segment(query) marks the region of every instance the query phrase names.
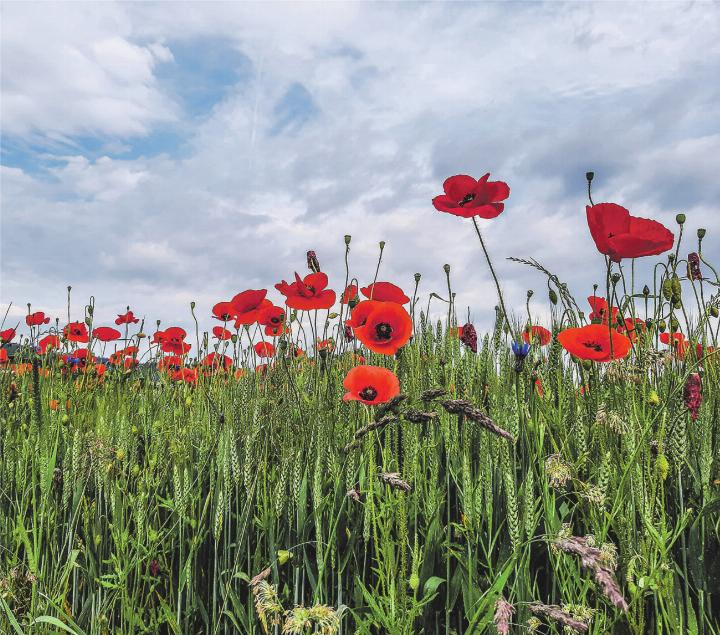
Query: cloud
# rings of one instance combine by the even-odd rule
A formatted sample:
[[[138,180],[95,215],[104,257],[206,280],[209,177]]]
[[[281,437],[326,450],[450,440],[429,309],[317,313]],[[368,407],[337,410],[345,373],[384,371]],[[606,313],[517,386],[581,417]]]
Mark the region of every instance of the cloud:
[[[213,303],[246,288],[267,287],[303,268],[306,249],[316,250],[336,289],[345,279],[343,235],[351,234],[351,271],[365,283],[374,276],[379,240],[387,241],[380,277],[413,289],[413,273],[422,272],[421,293],[447,293],[442,265],[448,263],[460,307],[470,306],[473,319],[487,327],[498,300],[470,222],[435,212],[429,203],[449,174],[490,172],[512,186],[506,213],[481,226],[511,305],[522,312],[529,287],[537,290],[533,306],[542,309],[545,283],[539,272],[505,260],[507,256],[533,256],[568,282],[582,300],[604,273],[585,223],[586,171],[595,170],[594,195],[671,224],[677,211],[688,214],[688,233],[701,224],[708,229],[706,256],[720,255],[712,240],[720,225],[711,207],[720,192],[713,166],[720,142],[716,124],[720,101],[714,71],[720,60],[717,13],[708,5],[534,4],[362,5],[176,3],[134,4],[72,5],[68,14],[52,13],[31,28],[31,13],[13,4],[11,22],[21,34],[2,41],[9,77],[4,93],[33,107],[3,109],[2,125],[21,146],[25,159],[3,169],[3,301],[31,301],[49,309],[62,307],[66,283],[78,297],[96,295],[99,316],[109,318],[129,303],[142,314],[188,326],[190,299],[206,317]],[[30,144],[39,136],[52,140],[39,147]]]

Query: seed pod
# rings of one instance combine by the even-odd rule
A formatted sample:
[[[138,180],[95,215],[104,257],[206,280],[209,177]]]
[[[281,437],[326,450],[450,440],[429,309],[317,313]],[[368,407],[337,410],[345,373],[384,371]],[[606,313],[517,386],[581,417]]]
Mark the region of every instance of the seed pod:
[[[697,237],[702,240],[705,237],[706,233],[706,229],[702,228],[699,228],[697,231]]]
[[[557,294],[553,289],[549,289],[549,294],[548,292],[549,300],[553,305],[557,305],[558,298]]]
[[[676,273],[672,278],[671,283],[672,295],[676,297],[680,297],[682,292],[680,280]]]
[[[662,284],[662,292],[663,296],[666,300],[670,300],[672,296],[672,284],[670,280],[666,278]]]
[[[683,225],[685,223],[686,219],[686,218],[685,214],[681,213],[680,213],[676,215],[676,221],[679,225]]]
[[[717,306],[716,305],[712,305],[710,308],[710,313],[712,317],[717,318],[719,314],[719,311]]]
[[[670,324],[672,332],[675,332],[679,330],[679,322],[675,317],[671,317]]]
[[[658,322],[658,328],[661,333],[666,331],[667,326],[666,321],[662,319],[661,318]]]
[[[642,290],[643,296],[647,298],[650,294],[650,290],[648,286],[646,285],[645,285]]]

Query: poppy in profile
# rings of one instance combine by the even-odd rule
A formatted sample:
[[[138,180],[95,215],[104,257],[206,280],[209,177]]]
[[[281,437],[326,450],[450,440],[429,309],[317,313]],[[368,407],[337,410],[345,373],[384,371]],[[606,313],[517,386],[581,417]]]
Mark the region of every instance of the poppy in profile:
[[[47,335],[38,342],[39,352],[44,355],[51,348],[60,348],[61,344],[59,336],[54,335]]]
[[[193,384],[197,383],[198,379],[198,370],[185,367],[171,373],[171,379],[174,381],[181,381],[189,384]]]
[[[608,304],[605,298],[598,296],[589,296],[587,299],[592,310],[589,316],[591,322],[606,324],[608,323]],[[617,315],[619,311],[619,307],[613,306],[611,311],[612,315],[612,324],[617,325]]]
[[[504,208],[502,201],[508,198],[510,190],[507,184],[501,181],[489,181],[490,174],[488,173],[478,180],[468,175],[458,175],[450,177],[443,183],[444,194],[433,198],[432,203],[437,210],[466,218],[478,216],[487,219],[493,219],[503,212]]]
[[[89,340],[89,335],[85,323],[81,322],[74,322],[64,326],[63,334],[67,340],[80,343],[87,343]]]
[[[222,341],[226,341],[231,339],[232,334],[229,330],[224,328],[220,326],[215,326],[212,330],[213,336],[218,339]]]
[[[116,325],[129,324],[133,323],[134,324],[139,322],[138,318],[134,317],[133,311],[128,310],[125,314],[121,314],[116,318],[115,323]]]
[[[621,359],[627,356],[631,348],[631,343],[629,338],[613,329],[609,329],[607,325],[599,324],[591,324],[583,327],[566,329],[558,334],[557,340],[570,354],[580,359],[601,362],[606,362],[612,359]]]
[[[93,338],[103,342],[115,341],[121,337],[121,333],[117,330],[113,328],[109,327],[105,327],[101,326],[93,329],[92,334]]]
[[[10,328],[0,332],[0,342],[2,344],[11,342],[14,338],[16,334],[15,328]]]
[[[684,359],[687,352],[691,344],[686,339],[683,333],[679,332],[675,332],[671,334],[667,332],[660,333],[660,341],[664,344],[671,346],[676,356],[681,359]]]
[[[404,304],[409,302],[410,298],[405,294],[401,288],[389,282],[377,282],[361,289],[362,294],[369,299],[384,302],[394,302],[400,304]]]
[[[175,371],[179,370],[184,364],[182,357],[175,355],[167,355],[159,360],[158,365],[158,370],[162,370]]]
[[[343,397],[344,401],[356,400],[368,405],[373,405],[385,403],[400,393],[400,387],[399,380],[393,372],[382,367],[367,365],[353,367],[346,375],[343,384],[347,391]]]
[[[327,275],[322,272],[308,274],[303,279],[295,272],[295,282],[290,284],[283,280],[275,286],[278,291],[286,297],[286,303],[288,307],[299,310],[310,310],[329,309],[335,302],[336,296],[335,291],[327,289],[328,281]]]
[[[637,341],[639,332],[645,332],[647,329],[645,321],[639,318],[626,318],[623,325],[618,326],[618,331],[626,333],[633,343]]]
[[[388,355],[394,354],[409,341],[412,333],[412,319],[402,305],[391,302],[380,302],[369,314],[363,325],[354,327],[354,333],[358,340],[373,352]],[[360,308],[362,302],[356,309]]]
[[[218,368],[222,368],[227,371],[233,365],[232,359],[228,356],[213,352],[209,354],[202,360],[202,364],[207,367]]]
[[[239,328],[243,325],[250,325],[257,321],[259,310],[271,304],[265,300],[267,294],[267,290],[254,290],[250,289],[242,292],[234,296],[230,302],[233,320],[235,318],[235,328]]]
[[[6,349],[2,348],[0,348],[0,363],[6,363],[9,361],[9,357]]]
[[[532,327],[529,327],[524,330],[522,336],[525,342],[529,344],[536,342],[541,346],[546,346],[552,341],[552,333],[545,327],[537,325],[533,325]]]
[[[653,220],[632,216],[626,208],[613,203],[601,203],[591,206],[586,206],[586,212],[589,229],[593,239],[599,252],[608,256],[613,262],[619,262],[624,258],[634,258],[652,255],[659,255],[672,248],[674,241],[674,235],[662,224]]]
[[[271,344],[267,342],[259,342],[255,344],[254,349],[256,353],[259,357],[270,357],[274,356],[275,352],[275,347]]]
[[[212,311],[212,317],[218,320],[225,322],[231,321],[235,319],[235,311],[231,302],[227,302],[223,301],[218,303],[213,306]]]
[[[353,284],[349,284],[346,288],[341,297],[341,303],[346,304],[350,303],[352,301],[358,301],[358,289],[357,285]]]
[[[701,343],[696,343],[696,356],[698,360],[710,361],[714,361],[718,355],[714,354],[716,350],[714,346],[709,346],[703,347]]]
[[[45,316],[44,312],[40,311],[28,315],[25,319],[27,326],[38,326],[50,323],[50,318]]]
[[[266,336],[273,337],[278,337],[284,334],[289,332],[289,329],[284,324],[280,324],[276,326],[270,325],[265,326],[264,332]]]

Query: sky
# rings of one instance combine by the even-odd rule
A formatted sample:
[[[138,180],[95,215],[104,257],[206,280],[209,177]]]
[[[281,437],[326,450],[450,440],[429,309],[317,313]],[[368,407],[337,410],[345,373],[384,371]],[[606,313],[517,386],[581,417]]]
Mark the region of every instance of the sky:
[[[494,316],[495,290],[470,221],[435,211],[431,204],[447,176],[463,174],[506,181],[512,190],[502,216],[480,224],[510,306],[523,313],[527,289],[535,289],[532,312],[547,315],[546,282],[537,271],[506,259],[511,256],[536,259],[566,282],[581,302],[604,277],[604,264],[586,228],[586,171],[594,170],[593,200],[620,203],[635,215],[654,218],[677,232],[676,213],[687,214],[685,252],[693,249],[697,227],[707,228],[703,254],[717,262],[720,255],[720,4],[708,2],[496,3],[68,3],[2,2],[0,305],[11,327],[27,313],[27,303],[65,322],[68,284],[72,286],[72,318],[80,320],[91,295],[96,301],[96,323],[109,323],[128,306],[150,323],[192,325],[189,303],[194,300],[202,328],[212,327],[211,306],[247,288],[268,288],[273,301],[282,301],[273,284],[306,271],[305,251],[313,249],[338,292],[344,284],[345,234],[351,235],[350,270],[365,285],[373,280],[381,240],[387,242],[378,279],[392,281],[412,293],[414,273],[421,272],[420,294],[448,296],[443,264],[449,264],[459,313],[486,329]]]

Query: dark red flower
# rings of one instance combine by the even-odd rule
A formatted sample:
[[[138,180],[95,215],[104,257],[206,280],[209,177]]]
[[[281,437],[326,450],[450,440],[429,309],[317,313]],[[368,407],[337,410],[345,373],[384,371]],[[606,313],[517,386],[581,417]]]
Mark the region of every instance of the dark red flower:
[[[230,302],[236,329],[244,325],[254,324],[257,320],[260,309],[271,304],[270,302],[265,300],[267,294],[267,290],[263,289],[261,290],[246,290],[234,296]]]
[[[89,335],[85,323],[81,322],[74,322],[64,326],[63,334],[68,341],[83,343],[87,343],[89,340]]]
[[[612,261],[619,262],[624,258],[634,258],[651,255],[658,255],[672,248],[674,241],[674,235],[660,223],[653,220],[631,216],[627,209],[619,205],[611,203],[601,203],[591,206],[586,206],[587,220],[591,234],[599,252],[608,256]]]
[[[53,335],[47,335],[40,340],[38,344],[40,353],[45,354],[49,348],[60,348],[61,344],[59,336]]]
[[[583,327],[566,329],[558,334],[557,340],[570,354],[580,359],[601,362],[606,362],[612,359],[622,359],[630,352],[631,346],[630,339],[624,335],[619,333],[614,329],[610,330],[606,324],[591,324]]]
[[[477,353],[477,333],[475,327],[470,323],[468,323],[458,328],[458,336],[461,342],[474,353]]]
[[[260,357],[270,357],[274,356],[275,352],[275,347],[271,344],[267,342],[258,342],[254,347],[255,353]]]
[[[346,375],[343,384],[347,391],[343,397],[344,401],[356,400],[368,405],[373,405],[385,403],[400,393],[400,387],[399,380],[393,372],[383,367],[364,365],[353,367]]]
[[[369,299],[384,302],[394,302],[400,304],[404,304],[410,301],[409,297],[405,295],[401,288],[389,282],[377,282],[361,289],[362,294]]]
[[[38,326],[43,324],[47,324],[50,322],[50,318],[45,316],[44,312],[40,311],[28,315],[25,319],[27,326]]]
[[[328,284],[328,279],[326,273],[318,272],[307,275],[303,279],[295,272],[295,283],[289,284],[283,280],[275,285],[276,289],[286,297],[286,303],[288,307],[300,310],[309,310],[328,309],[335,303],[336,295],[334,291],[326,288]]]
[[[550,331],[544,327],[537,325],[535,325],[530,328],[526,328],[523,332],[522,336],[525,342],[532,345],[536,340],[540,346],[546,346],[552,339],[552,335]]]
[[[0,342],[2,344],[11,342],[14,338],[16,334],[15,328],[10,328],[0,332]]]
[[[215,326],[212,330],[214,337],[220,340],[226,341],[231,339],[232,333],[228,330],[220,326]]]
[[[128,310],[125,314],[121,314],[116,318],[115,323],[117,325],[127,324],[134,323],[138,323],[139,319],[134,317],[133,311]]]
[[[466,218],[477,216],[487,219],[496,218],[504,209],[504,204],[500,202],[508,198],[510,190],[506,183],[499,181],[492,182],[488,180],[491,174],[487,173],[478,180],[468,175],[456,175],[445,180],[443,187],[445,194],[433,198],[432,203],[437,210]]]
[[[698,253],[694,252],[688,254],[687,260],[688,266],[688,278],[692,280],[702,280],[703,276],[700,267],[700,258]]]
[[[700,376],[698,373],[691,373],[686,381],[684,388],[684,400],[686,408],[688,409],[693,420],[697,419],[699,414],[699,410],[702,403],[702,384]]]
[[[103,342],[107,342],[116,340],[121,337],[121,333],[117,330],[113,328],[109,327],[105,327],[101,326],[93,329],[92,334],[93,338]]]
[[[354,327],[354,333],[358,340],[371,350],[377,353],[388,355],[394,354],[409,341],[412,333],[412,321],[409,315],[402,305],[391,302],[377,302],[375,308],[369,314],[363,325]],[[355,309],[359,308],[366,303],[361,303]]]

